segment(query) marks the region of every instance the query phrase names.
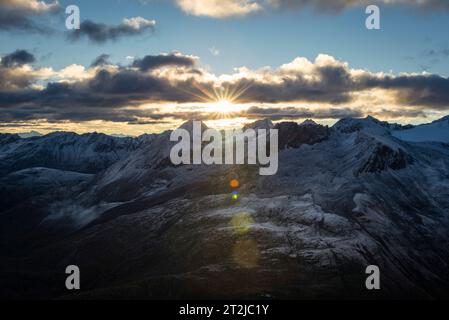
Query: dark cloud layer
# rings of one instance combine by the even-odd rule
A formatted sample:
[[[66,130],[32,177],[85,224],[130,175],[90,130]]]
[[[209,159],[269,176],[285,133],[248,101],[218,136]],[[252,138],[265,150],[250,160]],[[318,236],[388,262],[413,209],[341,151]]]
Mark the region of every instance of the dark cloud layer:
[[[427,106],[439,110],[449,110],[449,79],[438,75],[420,75],[404,76],[406,75],[394,77],[390,76],[386,76],[382,78],[374,77],[368,77],[362,80],[361,83],[362,87],[371,88],[379,88],[396,91],[397,95],[396,96],[397,101],[404,105],[421,106]]]
[[[293,107],[265,108],[254,106],[242,112],[238,115],[248,118],[255,119],[268,119],[272,120],[293,119],[313,118],[318,119],[339,119],[349,117],[361,117],[365,114],[360,110],[355,110],[348,108],[331,108],[319,109],[301,108]]]
[[[314,70],[315,79],[310,79],[310,75],[302,73],[302,70],[282,76],[281,82],[277,81],[267,82],[246,78],[241,79],[237,82],[227,85],[231,85],[246,89],[241,101],[250,102],[254,101],[271,103],[296,101],[315,102],[325,102],[337,104],[348,102],[351,100],[350,94],[357,85],[346,67],[342,65],[325,65],[323,66],[316,66]]]
[[[168,79],[151,75],[138,69],[121,67],[115,72],[100,68],[94,77],[90,79],[70,83],[62,82],[49,82],[43,90],[30,87],[35,80],[31,75],[19,73],[18,64],[32,59],[18,50],[11,54],[7,55],[7,63],[0,65],[0,80],[6,80],[0,83],[0,121],[6,122],[23,121],[35,119],[45,119],[50,121],[67,120],[77,121],[98,120],[104,120],[124,122],[135,122],[141,113],[135,107],[147,101],[162,101],[185,102],[191,101],[192,95],[199,94],[195,81],[190,79],[173,83]],[[189,58],[178,55],[175,60],[173,56],[170,64],[177,61],[182,65],[191,65]],[[109,55],[102,55],[94,60],[93,65],[99,67],[105,64]],[[163,63],[159,63],[159,67],[165,65],[169,62],[162,59]],[[152,115],[153,118],[162,119],[163,115]],[[209,84],[203,83],[203,88]],[[13,78],[15,83],[10,83]]]
[[[107,61],[108,55],[101,55],[91,64],[96,67],[94,76],[86,79],[68,82],[49,82],[43,89],[33,86],[39,79],[33,73],[21,68],[21,64],[34,62],[34,58],[29,52],[18,50],[5,56],[0,65],[0,122],[11,122],[42,119],[50,121],[70,120],[74,121],[103,120],[137,123],[148,121],[159,121],[166,118],[187,119],[191,118],[204,119],[217,118],[216,114],[198,111],[167,113],[159,111],[137,109],[141,104],[150,102],[199,103],[204,102],[204,92],[215,92],[218,84],[203,75],[202,71],[195,69],[195,58],[178,54],[154,56],[150,55],[136,61],[129,67],[118,66],[112,69]],[[367,108],[348,107],[349,102],[354,104],[354,96],[367,90],[380,89],[382,93],[396,100],[395,107],[391,111],[397,113],[398,106],[403,107],[405,116],[414,117],[423,115],[423,109],[442,110],[449,110],[449,79],[436,75],[402,75],[398,76],[374,74],[367,72],[352,72],[347,65],[334,60],[328,56],[313,64],[290,64],[289,68],[270,72],[261,77],[248,76],[234,78],[218,85],[227,88],[236,88],[244,92],[236,102],[255,103],[253,107],[231,115],[249,118],[269,118],[274,120],[302,118],[328,118],[357,117],[362,116]],[[299,108],[284,105],[293,102],[319,103],[332,104],[333,108]],[[168,73],[146,72],[163,67],[178,67]],[[257,103],[284,103],[283,107],[258,107]]]
[[[363,76],[352,76],[348,69],[342,66],[321,66],[316,68],[316,74],[319,75],[318,80],[310,80],[300,73],[294,77],[284,77],[281,82],[268,83],[245,79],[242,79],[232,85],[243,87],[248,87],[243,100],[272,103],[296,101],[313,102],[325,102],[335,104],[340,104],[352,101],[352,93],[378,88],[391,91],[399,105],[426,106],[438,110],[449,110],[449,79],[438,75],[429,75],[375,76],[368,73]]]

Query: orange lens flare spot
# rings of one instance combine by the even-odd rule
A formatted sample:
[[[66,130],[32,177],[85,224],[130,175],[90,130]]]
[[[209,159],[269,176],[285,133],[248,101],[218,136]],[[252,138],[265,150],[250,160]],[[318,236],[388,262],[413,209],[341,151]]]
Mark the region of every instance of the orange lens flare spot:
[[[234,179],[230,181],[230,186],[233,188],[238,188],[240,185],[239,181],[235,179]]]

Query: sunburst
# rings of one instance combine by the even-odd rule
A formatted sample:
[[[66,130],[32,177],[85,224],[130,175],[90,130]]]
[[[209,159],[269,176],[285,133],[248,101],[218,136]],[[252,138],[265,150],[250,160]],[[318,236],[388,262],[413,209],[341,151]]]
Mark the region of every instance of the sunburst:
[[[234,117],[235,113],[243,109],[242,104],[238,102],[242,99],[245,92],[249,89],[250,85],[242,86],[233,85],[213,86],[207,86],[195,83],[194,86],[196,92],[182,90],[194,99],[199,101],[205,112],[212,113],[211,118],[222,119],[228,119]]]
[[[204,104],[204,110],[208,112],[214,113],[223,117],[226,118],[226,116],[231,116],[231,113],[235,112],[239,110],[239,105],[229,100],[220,100],[218,101],[210,102]]]

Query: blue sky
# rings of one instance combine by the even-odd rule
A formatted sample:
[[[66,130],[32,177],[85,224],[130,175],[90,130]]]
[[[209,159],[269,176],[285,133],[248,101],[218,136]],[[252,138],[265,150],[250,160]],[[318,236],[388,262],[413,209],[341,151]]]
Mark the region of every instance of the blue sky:
[[[62,8],[72,3],[80,7],[82,20],[88,19],[109,24],[118,24],[125,17],[140,16],[158,21],[155,34],[127,38],[101,45],[90,45],[88,40],[72,43],[57,35],[49,37],[35,35],[0,33],[1,41],[1,53],[5,54],[19,48],[31,50],[39,57],[46,59],[41,63],[59,68],[72,63],[89,65],[93,57],[105,52],[112,55],[112,61],[125,63],[124,58],[128,56],[142,56],[164,52],[178,51],[199,56],[202,64],[209,66],[214,73],[229,73],[236,67],[245,66],[254,69],[264,66],[271,66],[275,67],[288,62],[299,55],[312,59],[319,53],[326,53],[348,62],[354,68],[366,68],[372,71],[421,72],[423,69],[443,75],[449,75],[448,56],[438,57],[438,63],[429,57],[426,51],[449,48],[447,34],[449,30],[449,21],[447,12],[441,11],[422,12],[412,8],[381,6],[381,17],[382,29],[378,31],[366,30],[364,7],[360,7],[337,14],[317,13],[309,9],[301,10],[261,12],[242,17],[223,19],[193,16],[185,13],[169,1],[156,1],[143,5],[139,1],[115,0],[98,0],[94,1],[78,0],[62,1]],[[63,21],[54,17],[45,20],[61,33],[65,31]],[[220,56],[212,56],[209,49],[214,47],[220,51]]]

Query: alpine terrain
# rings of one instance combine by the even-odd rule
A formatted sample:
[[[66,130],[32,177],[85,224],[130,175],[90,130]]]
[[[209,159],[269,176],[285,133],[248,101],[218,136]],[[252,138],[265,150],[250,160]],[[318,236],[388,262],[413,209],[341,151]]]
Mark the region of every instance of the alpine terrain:
[[[172,165],[169,156],[173,143],[168,132],[137,137],[114,137],[96,133],[81,135],[59,131],[45,136],[0,134],[0,296],[4,298],[57,298],[62,299],[123,298],[165,299],[174,298],[249,298],[253,299],[310,298],[449,298],[449,117],[426,125],[404,126],[382,122],[372,117],[342,119],[330,128],[309,120],[304,123],[259,121],[246,127],[279,129],[279,170],[275,176],[260,176],[256,165]],[[67,265],[78,265],[81,271],[81,290],[70,292],[64,286]],[[381,290],[371,292],[365,288],[366,268],[370,265],[378,265],[381,275]],[[233,178],[239,180],[238,199],[231,197],[232,188],[229,183]]]

